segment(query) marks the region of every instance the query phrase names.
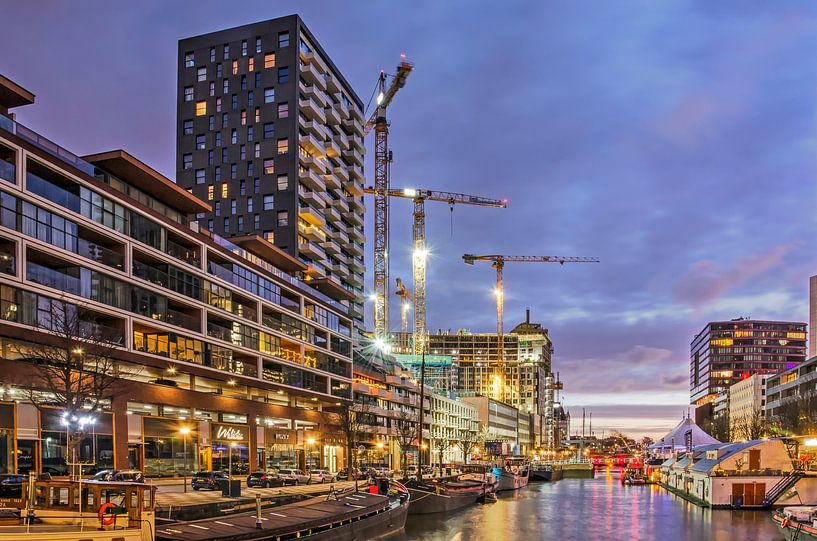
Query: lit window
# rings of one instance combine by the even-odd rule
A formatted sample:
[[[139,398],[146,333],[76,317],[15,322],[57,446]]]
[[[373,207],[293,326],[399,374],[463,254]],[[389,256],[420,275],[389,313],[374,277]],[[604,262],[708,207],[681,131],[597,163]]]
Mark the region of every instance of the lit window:
[[[278,38],[279,43],[279,47],[288,47],[290,39],[289,32],[280,32]]]
[[[263,236],[263,237],[266,241],[270,243],[274,243],[274,232],[272,231],[264,231]]]
[[[207,111],[206,105],[206,101],[200,101],[196,102],[196,116],[202,116],[206,115]]]
[[[254,203],[254,199],[251,197],[250,196],[247,200],[247,212],[253,212]]]
[[[204,184],[205,182],[205,170],[203,169],[200,169],[196,170],[195,175],[196,184]]]
[[[268,53],[264,55],[264,68],[267,69],[275,67],[275,53]]]
[[[232,129],[231,132],[231,144],[236,144],[237,142],[237,131],[236,129]]]
[[[255,41],[255,47],[256,53],[261,53],[262,45],[262,41],[260,37],[257,37]]]
[[[200,83],[201,82],[205,81],[206,79],[207,72],[206,67],[202,66],[197,69],[197,79]]]
[[[209,185],[208,188],[208,194],[207,198],[210,202],[211,201],[214,199],[214,187],[213,185]]]
[[[274,102],[275,97],[275,93],[274,88],[266,88],[264,91],[264,103],[270,103]]]
[[[272,139],[274,136],[275,131],[274,128],[274,123],[265,123],[264,126],[264,139]]]
[[[184,101],[188,102],[190,101],[194,101],[194,88],[191,86],[189,86],[184,88]]]
[[[255,143],[254,148],[254,157],[256,158],[260,158],[260,143]]]
[[[247,121],[247,115],[246,110],[242,110],[241,113],[240,117],[241,119],[241,125],[246,125]]]
[[[288,104],[287,102],[283,102],[278,105],[278,117],[279,119],[288,117]]]
[[[261,112],[259,107],[256,107],[255,110],[255,123],[259,123],[260,122]]]
[[[277,150],[278,154],[286,154],[288,151],[288,139],[284,138],[280,139],[278,139],[277,144]]]
[[[229,192],[228,184],[225,182],[221,184],[221,197],[226,199],[229,195],[228,196]]]
[[[192,168],[192,154],[184,154],[183,157],[183,169],[188,169]]]
[[[254,57],[249,57],[248,62],[248,71],[250,72],[254,71]]]
[[[263,210],[273,210],[274,206],[274,196],[270,194],[263,196]]]
[[[184,56],[184,59],[185,67],[194,67],[195,64],[194,59],[194,53],[192,52],[186,52]]]
[[[216,100],[216,112],[221,112],[222,110],[222,98],[220,97],[219,96]]]
[[[289,67],[282,67],[278,69],[278,83],[284,83],[288,82],[289,73],[288,68]]]
[[[273,174],[274,172],[274,160],[271,158],[263,160],[264,173],[267,174]]]
[[[284,174],[285,175],[278,175],[277,180],[277,184],[279,192],[280,191],[287,190],[289,186],[288,177],[288,176]]]
[[[288,212],[286,211],[279,211],[277,214],[277,225],[280,227],[288,226]]]
[[[232,63],[232,73],[233,75],[237,75],[238,73],[238,62],[237,60],[233,60]]]

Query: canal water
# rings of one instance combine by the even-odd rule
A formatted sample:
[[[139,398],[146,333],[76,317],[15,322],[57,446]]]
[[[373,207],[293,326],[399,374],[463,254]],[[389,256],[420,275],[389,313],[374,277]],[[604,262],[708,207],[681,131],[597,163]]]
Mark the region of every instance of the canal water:
[[[409,516],[404,532],[388,537],[389,541],[427,540],[432,541],[508,540],[603,541],[770,541],[784,540],[783,536],[764,511],[738,511],[702,509],[656,486],[622,486],[617,473],[608,476],[602,473],[594,479],[567,479],[552,483],[532,483],[520,491],[500,493],[498,502],[490,504],[479,504],[448,516],[427,515]]]

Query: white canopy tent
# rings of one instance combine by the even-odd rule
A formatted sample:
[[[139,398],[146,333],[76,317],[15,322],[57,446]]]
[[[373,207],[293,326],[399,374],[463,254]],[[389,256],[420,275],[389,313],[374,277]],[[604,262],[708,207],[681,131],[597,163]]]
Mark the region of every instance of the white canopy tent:
[[[717,444],[721,442],[711,436],[702,429],[690,418],[686,417],[674,428],[664,436],[648,447],[649,453],[654,456],[665,457],[679,451],[684,451],[703,445]]]

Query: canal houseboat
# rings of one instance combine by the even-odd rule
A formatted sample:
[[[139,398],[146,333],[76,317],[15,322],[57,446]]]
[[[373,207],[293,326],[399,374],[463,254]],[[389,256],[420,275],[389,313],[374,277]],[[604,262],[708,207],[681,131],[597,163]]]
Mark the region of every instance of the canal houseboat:
[[[817,540],[817,506],[790,506],[775,511],[772,515],[772,521],[781,528],[784,536],[787,541],[800,541]]]
[[[509,490],[517,490],[528,485],[530,470],[530,465],[525,458],[510,458],[505,460],[505,464],[501,471],[497,488],[497,492]]]

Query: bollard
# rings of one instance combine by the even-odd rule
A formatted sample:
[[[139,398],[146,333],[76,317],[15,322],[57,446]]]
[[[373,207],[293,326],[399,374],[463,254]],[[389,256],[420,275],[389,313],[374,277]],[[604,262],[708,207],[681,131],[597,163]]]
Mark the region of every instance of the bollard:
[[[256,529],[262,529],[261,510],[261,494],[256,492]]]

